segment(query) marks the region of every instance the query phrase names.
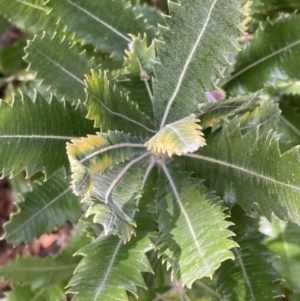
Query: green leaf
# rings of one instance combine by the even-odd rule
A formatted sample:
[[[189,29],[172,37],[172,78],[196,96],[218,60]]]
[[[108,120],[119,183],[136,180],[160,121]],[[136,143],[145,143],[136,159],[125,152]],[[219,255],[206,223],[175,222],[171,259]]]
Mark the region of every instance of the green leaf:
[[[266,132],[276,127],[279,120],[280,111],[278,107],[278,104],[273,102],[268,95],[255,93],[255,94],[247,96],[224,100],[216,103],[209,103],[206,105],[200,107],[201,114],[199,116],[203,129],[210,127],[212,132],[214,132],[226,124],[228,127],[228,131],[230,132],[238,126],[243,134],[248,131],[257,126],[260,125],[260,132]]]
[[[147,34],[147,41],[150,45],[154,38],[158,38],[159,36],[159,27],[160,25],[165,26],[165,23],[161,13],[157,8],[152,6],[152,3],[148,4],[144,3],[138,3],[134,6],[134,10],[137,17],[138,16],[142,15],[142,17],[144,21],[147,28],[146,32]]]
[[[28,192],[24,194],[24,202],[19,203],[19,212],[11,216],[10,221],[4,225],[5,233],[3,238],[15,245],[19,245],[22,241],[28,244],[34,238],[38,238],[44,233],[50,234],[56,226],[60,228],[64,226],[67,220],[74,222],[78,219],[81,209],[78,198],[73,194],[71,189],[69,186],[69,181],[65,178],[64,171],[60,170],[43,184],[36,184],[32,185],[32,191]]]
[[[128,0],[105,0],[101,1],[85,0],[70,0],[66,1],[56,0],[51,0],[50,5],[53,9],[54,14],[59,16],[62,23],[66,26],[66,30],[70,32],[74,32],[75,37],[82,40],[83,44],[93,44],[97,50],[110,53],[114,57],[122,58],[124,55],[124,49],[128,48],[128,44],[132,42],[128,34],[138,35],[140,33],[146,32],[146,25],[140,17],[138,18]]]
[[[225,125],[227,125],[229,133],[238,126],[243,134],[248,131],[257,126],[260,125],[260,132],[266,132],[275,128],[279,120],[280,111],[276,102],[275,104],[268,94],[262,94],[256,93],[251,95],[223,100],[216,103],[209,103],[206,105],[200,107],[201,114],[199,116],[204,130],[211,126],[211,132],[214,132]]]
[[[43,0],[0,0],[0,13],[10,20],[14,24],[26,32],[35,33],[41,31],[46,31],[50,33],[54,33],[58,28],[56,25],[55,18],[52,14],[48,15],[51,9],[47,6],[44,5],[45,1]]]
[[[216,102],[210,103],[201,104],[199,108],[200,113],[198,118],[201,119],[201,123],[203,130],[204,130],[210,127],[212,128],[212,132],[214,132],[225,124],[228,124],[233,117],[243,114],[252,110],[256,107],[257,98],[258,94],[252,94],[248,96],[238,97],[231,99],[227,99]]]
[[[128,163],[122,163],[112,169],[108,170],[103,174],[95,174],[92,181],[94,185],[89,194],[97,200],[93,204],[88,210],[87,215],[96,214],[95,221],[99,222],[104,226],[105,234],[114,233],[116,234],[126,242],[136,232],[133,228],[136,224],[132,217],[131,217],[137,209],[136,202],[141,196],[143,184],[143,175],[145,174],[146,168],[145,163],[137,163],[133,160]],[[107,205],[104,209],[102,203]]]
[[[21,284],[30,286],[30,288],[35,294],[40,291],[42,293],[43,289],[47,289],[46,287],[50,286],[49,288],[54,285],[62,282],[64,283],[69,280],[72,275],[75,268],[80,260],[78,257],[73,257],[74,252],[83,246],[89,243],[90,241],[84,234],[82,224],[77,224],[72,232],[73,236],[69,236],[69,241],[67,247],[63,248],[60,252],[52,257],[43,258],[39,257],[18,257],[5,266],[1,267],[0,271],[0,275],[8,279],[12,280],[14,287],[18,289]],[[49,299],[41,299],[44,301]],[[24,301],[24,298],[20,299]]]
[[[280,219],[287,220],[300,224],[300,189],[298,184],[300,179],[299,150],[297,146],[281,155],[279,149],[278,140],[273,140],[274,132],[270,131],[261,135],[260,136],[259,127],[252,129],[242,136],[238,127],[229,134],[225,126],[222,130],[210,135],[207,139],[207,146],[203,148],[194,154],[188,154],[184,155],[185,159],[181,161],[186,168],[194,171],[197,175],[206,180],[207,185],[218,193],[228,205],[232,205],[238,202],[250,215],[252,207],[260,213],[270,219],[273,211]]]
[[[243,134],[248,131],[255,127],[260,126],[260,133],[268,132],[270,130],[276,128],[276,124],[278,123],[280,116],[281,110],[280,112],[278,104],[273,102],[272,100],[268,98],[258,97],[255,102],[256,106],[254,109],[243,114],[237,115],[232,119],[228,125],[229,132],[233,130],[238,126]]]
[[[153,42],[148,48],[147,44],[146,35],[144,38],[132,36],[133,41],[131,47],[132,49],[129,51],[125,51],[127,56],[125,58],[125,69],[122,75],[124,76],[119,76],[117,80],[125,90],[125,93],[129,93],[129,96],[131,100],[138,104],[140,110],[146,114],[152,119],[154,118],[153,111],[152,102],[153,98],[150,79],[154,75],[153,64],[155,57],[155,48]]]
[[[15,286],[12,291],[8,292],[6,295],[8,299],[6,300],[9,301],[21,301],[19,300],[28,301],[46,301],[44,300],[51,301],[59,301],[66,300],[66,297],[64,293],[64,288],[62,284],[55,284],[57,285],[52,285],[47,287],[36,290],[37,289],[32,289],[28,286]]]
[[[245,44],[241,52],[237,55],[234,70],[231,76],[222,83],[225,90],[229,95],[245,94],[250,92],[254,92],[267,85],[274,85],[279,80],[286,81],[290,79],[298,79],[300,75],[298,66],[300,46],[299,32],[297,29],[300,25],[300,15],[293,15],[287,18],[280,18],[273,21],[266,21],[257,31],[252,42]]]
[[[90,121],[84,119],[85,111],[79,106],[75,108],[66,103],[59,102],[54,96],[50,104],[39,94],[37,93],[32,101],[27,95],[15,96],[11,107],[1,100],[0,105],[0,168],[3,177],[8,175],[13,176],[25,169],[29,177],[41,170],[45,170],[45,174],[46,178],[50,177],[54,172],[63,167],[67,170],[69,165],[65,149],[66,142],[72,139],[80,138],[88,132],[93,134],[94,130]]]
[[[155,36],[159,34],[158,25],[165,25],[164,19],[163,18],[161,14],[158,10],[158,9],[154,7],[150,7],[150,6],[144,3],[142,4],[138,3],[135,7],[135,11],[139,14],[142,14],[144,19],[151,27],[152,25],[152,31],[153,31],[152,35]]]
[[[281,146],[283,146],[285,150],[292,147],[300,144],[300,116],[296,109],[284,103],[280,103],[280,108],[282,112],[279,122],[277,125],[278,131],[279,131],[280,139]]]
[[[126,290],[136,294],[137,290],[137,286],[141,287],[145,287],[144,281],[141,272],[152,272],[151,267],[145,254],[153,248],[152,244],[147,237],[135,237],[125,244],[118,237],[112,236],[100,237],[76,253],[85,256],[76,269],[75,274],[69,284],[68,292],[76,294],[73,298],[74,301],[100,301],[104,300],[109,301],[113,301],[118,300],[123,301],[128,301]]]
[[[28,46],[26,49],[27,56],[26,54],[25,60],[30,64],[30,70],[37,72],[37,79],[42,81],[43,85],[50,87],[53,92],[56,92],[56,96],[65,97],[66,99],[75,103],[79,100],[83,102],[85,98],[85,94],[84,90],[85,86],[84,79],[84,75],[90,72],[93,65],[93,61],[88,61],[84,52],[80,53],[74,43],[70,48],[68,40],[65,39],[61,40],[57,35],[51,36],[44,34],[42,38],[36,36],[33,40],[28,42]]]
[[[163,255],[164,260],[168,260],[168,267],[172,266],[172,277],[175,277],[177,281],[181,280],[183,286],[191,287],[192,283],[196,280],[206,276],[212,277],[215,270],[220,266],[221,262],[229,258],[234,259],[233,255],[229,250],[237,245],[227,238],[234,234],[226,228],[231,224],[225,221],[226,216],[222,213],[222,209],[217,203],[217,198],[196,179],[190,178],[187,173],[174,172],[171,174],[168,168],[163,163],[161,167],[166,177],[167,181],[160,180],[157,191],[160,202],[160,213],[159,222],[160,234],[158,244],[160,255]]]
[[[285,281],[285,285],[287,285],[291,290],[295,291],[300,292],[300,284],[298,280],[300,276],[300,251],[299,242],[300,228],[298,225],[290,223],[285,223],[274,217],[271,225],[270,223],[272,233],[270,237],[266,240],[266,244],[269,249],[279,256],[272,261],[274,267]]]
[[[113,168],[114,166],[126,161],[135,156],[145,153],[145,147],[140,139],[132,136],[128,134],[124,134],[120,132],[110,132],[106,134],[97,133],[97,136],[89,136],[80,140],[72,140],[73,144],[67,144],[67,150],[71,164],[73,183],[73,189],[76,195],[86,196],[93,187],[94,186],[93,179],[97,174],[101,175],[109,168]]]
[[[155,80],[153,84],[154,96],[154,111],[157,123],[162,129],[165,124],[173,122],[183,118],[196,111],[198,102],[207,102],[205,91],[215,90],[215,79],[220,77],[220,69],[227,65],[225,54],[229,52],[235,52],[236,50],[233,44],[234,38],[240,35],[238,27],[241,15],[240,10],[241,1],[234,0],[226,2],[226,6],[224,8],[224,1],[216,0],[183,0],[179,3],[169,2],[170,13],[171,17],[165,17],[166,27],[160,27],[161,34],[163,41],[158,41],[156,45],[159,60],[159,64],[155,65]]]
[[[73,188],[76,195],[89,196],[83,200],[89,203],[90,206],[85,216],[94,215],[94,222],[102,224],[106,235],[111,233],[119,235],[126,242],[135,231],[132,226],[136,225],[130,216],[137,209],[135,203],[137,198],[139,198],[142,190],[143,176],[147,169],[144,165],[143,160],[150,156],[150,153],[145,152],[145,148],[140,139],[118,132],[110,132],[107,134],[102,134],[98,133],[98,136],[90,136],[68,145],[68,152],[71,164],[73,175]]]
[[[44,258],[28,256],[29,257],[18,257],[5,266],[1,267],[0,271],[0,275],[4,277],[5,279],[14,281],[12,283],[20,283],[25,285],[29,285],[33,290],[50,285],[64,281],[68,281],[72,275],[80,259],[79,257],[72,257],[73,253],[69,252],[66,248],[67,252],[64,251],[55,258],[49,258],[51,257]]]
[[[141,111],[136,103],[134,103],[126,94],[125,96],[114,81],[109,81],[106,74],[100,71],[99,75],[94,71],[92,70],[92,76],[86,76],[87,80],[87,90],[86,88],[87,97],[85,104],[89,110],[86,118],[94,120],[94,127],[101,127],[101,131],[116,130],[127,132],[129,132],[134,135],[145,137],[155,134],[154,126],[150,118]]]
[[[279,276],[271,265],[271,260],[276,256],[260,243],[264,237],[257,229],[258,220],[245,215],[239,206],[235,206],[230,213],[232,214],[231,221],[235,224],[231,229],[236,235],[234,239],[240,247],[232,250],[236,257],[235,261],[227,261],[222,263],[221,267],[217,272],[217,283],[223,300],[239,301],[242,300],[251,300],[268,301],[282,295],[277,284],[273,282],[279,279]]]
[[[135,232],[133,228],[133,225],[128,222],[120,217],[110,206],[100,202],[96,198],[88,197],[83,199],[83,203],[87,203],[90,205],[86,213],[87,218],[93,215],[93,223],[102,225],[106,236],[110,234],[117,235],[126,243],[131,237]]]
[[[24,39],[20,39],[22,40],[17,41],[10,45],[8,45],[4,47],[0,47],[0,70],[5,74],[13,74],[20,71],[25,69],[26,67],[26,63],[22,60],[22,56],[24,56],[24,47],[26,43]]]
[[[251,8],[251,15],[255,18],[259,20],[264,20],[269,16],[275,16],[283,12],[288,13],[294,12],[295,11],[299,11],[300,7],[300,4],[298,0],[284,0],[286,1],[278,0],[254,0],[250,8]]]
[[[194,114],[175,122],[167,125],[163,128],[154,136],[148,141],[145,144],[148,150],[154,154],[166,154],[170,157],[174,154],[180,155],[196,151],[200,147],[202,147],[206,144],[201,131],[201,126],[195,122],[201,121],[198,119],[196,119]]]

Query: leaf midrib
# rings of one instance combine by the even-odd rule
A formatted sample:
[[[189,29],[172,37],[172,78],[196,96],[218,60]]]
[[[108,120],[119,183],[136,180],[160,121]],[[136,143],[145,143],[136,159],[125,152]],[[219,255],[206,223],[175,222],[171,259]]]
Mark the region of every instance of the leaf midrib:
[[[6,239],[13,235],[14,234],[31,221],[43,211],[45,210],[52,205],[62,197],[70,191],[71,191],[72,188],[69,187],[69,188],[65,190],[44,206],[40,208],[37,212],[24,222],[18,227],[14,230],[8,234],[3,237]]]
[[[119,117],[130,122],[131,123],[138,125],[138,126],[143,128],[149,132],[155,134],[156,134],[156,131],[147,127],[147,126],[143,124],[120,113],[113,111],[105,105],[103,101],[101,101],[101,99],[89,90],[86,90],[87,93],[97,101],[100,103],[103,108],[111,114]],[[135,110],[137,111],[135,112],[141,113],[143,114],[145,119],[149,120],[151,123],[151,121],[145,114],[140,111]],[[126,95],[125,98],[126,96],[128,100],[128,98]]]
[[[273,183],[283,186],[300,191],[300,187],[289,184],[282,182],[279,181],[275,179],[255,172],[239,166],[232,164],[216,159],[199,155],[195,154],[184,154],[183,156],[197,159],[224,166],[246,173],[249,175],[254,176]]]
[[[130,43],[132,42],[131,39],[130,39],[120,32],[115,28],[106,22],[102,20],[98,17],[92,14],[92,13],[85,9],[81,7],[75,3],[69,0],[66,1],[75,7],[79,10],[83,12],[90,17],[95,20],[99,23],[106,27],[108,29],[113,32],[117,35],[121,37],[123,39],[128,43]]]
[[[180,196],[178,191],[169,171],[164,163],[163,163],[161,164],[160,164],[168,180],[171,187],[177,203],[179,207],[181,212],[183,215],[188,227],[193,239],[195,245],[200,255],[200,258],[203,259],[203,262],[206,268],[207,275],[209,275],[210,271],[209,265],[208,265],[201,246],[197,239],[196,233],[192,225],[188,214],[185,209],[183,204],[182,204]]]
[[[5,139],[21,139],[19,138],[26,139],[44,139],[61,140],[67,140],[78,139],[81,137],[73,137],[65,136],[47,135],[49,136],[43,135],[0,135],[0,139],[4,138]]]
[[[229,79],[222,83],[222,88],[237,77],[260,64],[270,59],[275,56],[280,54],[285,51],[290,49],[299,44],[300,44],[300,39],[295,42],[274,52],[260,59],[244,68],[239,71],[229,78]]]
[[[211,16],[212,13],[218,0],[214,0],[209,10],[207,17],[201,30],[194,45],[193,46],[185,63],[182,71],[178,79],[178,81],[172,95],[171,96],[169,100],[161,122],[160,128],[161,130],[164,126],[166,122],[172,105],[179,92],[184,79],[185,75],[197,49],[204,34],[210,20]]]
[[[71,72],[59,64],[48,56],[43,52],[38,49],[33,43],[30,43],[29,47],[30,46],[32,47],[47,60],[51,62],[51,63],[57,67],[65,73],[67,74],[79,83],[84,86],[86,86],[85,85],[84,81],[83,81]]]
[[[112,256],[110,262],[103,278],[101,278],[100,287],[97,289],[95,297],[93,300],[94,301],[96,301],[99,295],[103,289],[104,285],[105,285],[110,272],[115,261],[117,255],[123,243],[124,242],[120,239],[115,251]]]
[[[243,276],[247,285],[248,286],[251,297],[251,301],[256,301],[256,299],[254,295],[250,280],[248,276],[243,262],[242,257],[238,249],[234,248],[233,251],[235,255],[238,260],[238,262],[240,266]]]
[[[141,148],[145,148],[144,144],[132,143],[122,143],[118,144],[112,145],[96,151],[88,155],[80,160],[79,163],[81,163],[81,164],[90,159],[102,153],[115,149],[123,148],[124,147]]]

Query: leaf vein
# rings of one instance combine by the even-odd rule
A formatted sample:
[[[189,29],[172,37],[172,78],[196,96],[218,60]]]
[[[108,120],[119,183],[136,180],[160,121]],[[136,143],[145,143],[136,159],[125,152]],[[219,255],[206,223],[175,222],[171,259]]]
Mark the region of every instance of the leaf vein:
[[[202,250],[202,248],[199,242],[198,242],[196,234],[194,229],[190,221],[190,220],[189,216],[185,209],[183,204],[182,204],[180,196],[176,188],[176,186],[173,180],[169,171],[164,163],[159,164],[162,168],[169,182],[172,189],[177,202],[184,217],[195,244],[200,255],[200,258],[203,259],[204,264],[207,270],[207,273],[211,272],[210,271],[209,265],[208,265]]]
[[[101,283],[99,288],[97,289],[95,297],[93,300],[94,301],[96,301],[99,295],[103,289],[104,285],[105,285],[109,274],[112,268],[112,266],[114,263],[116,257],[118,253],[120,248],[122,245],[122,241],[121,238],[111,258],[110,264],[106,270],[104,277],[101,279]]]
[[[169,112],[174,101],[177,96],[183,82],[185,75],[190,64],[198,47],[201,40],[210,20],[214,8],[218,0],[214,0],[211,6],[206,19],[203,27],[199,34],[197,39],[194,45],[193,46],[191,51],[186,61],[175,88],[173,93],[168,102],[163,118],[161,122],[160,128],[161,130],[164,126],[166,122]]]
[[[246,283],[249,289],[251,297],[251,301],[256,301],[256,299],[254,295],[252,287],[249,279],[244,265],[242,260],[240,252],[235,248],[234,247],[233,251],[238,260],[240,266]]]
[[[232,76],[226,81],[221,85],[224,86],[226,85],[234,79],[247,71],[252,68],[275,56],[291,48],[300,44],[300,40],[297,40],[297,41],[289,45],[274,52],[273,52],[270,54],[249,65],[238,72]]]
[[[253,176],[258,177],[264,180],[272,182],[276,184],[294,189],[300,191],[300,187],[285,183],[279,181],[273,178],[263,175],[239,166],[233,164],[227,163],[223,161],[199,155],[193,154],[185,154],[182,156],[194,158],[205,161],[213,163],[218,164],[231,168],[244,172]]]
[[[38,53],[39,53],[49,61],[60,69],[67,74],[73,78],[78,82],[83,85],[85,85],[84,81],[83,81],[77,77],[65,68],[53,60],[48,56],[41,51],[32,43],[31,42],[31,46],[35,48]]]
[[[81,7],[75,3],[69,0],[66,1],[70,3],[70,4],[74,6],[79,10],[80,10],[86,14],[90,17],[92,18],[103,25],[116,34],[125,40],[126,42],[131,43],[131,40],[116,29],[112,26],[107,23],[91,13],[87,10]]]
[[[119,144],[113,145],[96,151],[90,154],[84,158],[79,161],[81,164],[90,159],[94,157],[95,156],[108,151],[111,150],[120,148],[125,147],[141,148],[145,148],[146,147],[142,144],[126,143],[121,143]]]
[[[61,193],[50,202],[48,203],[43,207],[39,210],[22,224],[13,231],[7,235],[4,236],[5,238],[6,239],[15,233],[25,225],[27,224],[43,211],[45,210],[52,205],[58,200],[66,194],[72,189],[70,188],[67,189]]]

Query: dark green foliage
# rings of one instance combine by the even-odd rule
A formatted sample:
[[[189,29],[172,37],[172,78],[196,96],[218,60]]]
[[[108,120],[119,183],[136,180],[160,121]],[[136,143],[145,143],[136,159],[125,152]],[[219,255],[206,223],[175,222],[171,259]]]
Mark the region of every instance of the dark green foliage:
[[[175,1],[101,0],[0,0],[0,33],[5,33],[0,39],[0,137],[0,170],[2,177],[9,177],[15,193],[18,210],[5,225],[3,237],[17,246],[61,228],[68,222],[73,224],[75,238],[57,254],[44,258],[18,257],[0,269],[0,276],[11,282],[13,288],[5,297],[7,301],[65,301],[70,298],[75,301],[129,301],[137,297],[141,300],[216,301],[268,301],[283,295],[286,300],[299,300],[300,242],[300,161],[299,149],[300,133],[299,115],[300,89],[300,33],[299,2],[294,0],[254,0],[251,8],[244,0],[179,0]],[[8,21],[21,29],[13,40],[7,36]],[[247,9],[249,13],[248,23],[244,21]]]

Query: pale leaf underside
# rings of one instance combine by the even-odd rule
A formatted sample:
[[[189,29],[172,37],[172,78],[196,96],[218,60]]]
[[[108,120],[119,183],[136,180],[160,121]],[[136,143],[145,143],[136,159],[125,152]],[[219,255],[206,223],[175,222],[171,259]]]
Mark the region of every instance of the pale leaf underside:
[[[171,157],[173,154],[180,155],[196,151],[200,147],[202,147],[206,144],[201,131],[201,126],[197,124],[200,120],[196,119],[194,114],[190,115],[190,116],[173,123],[167,125],[162,129],[145,144],[148,150],[154,154],[166,154]]]

